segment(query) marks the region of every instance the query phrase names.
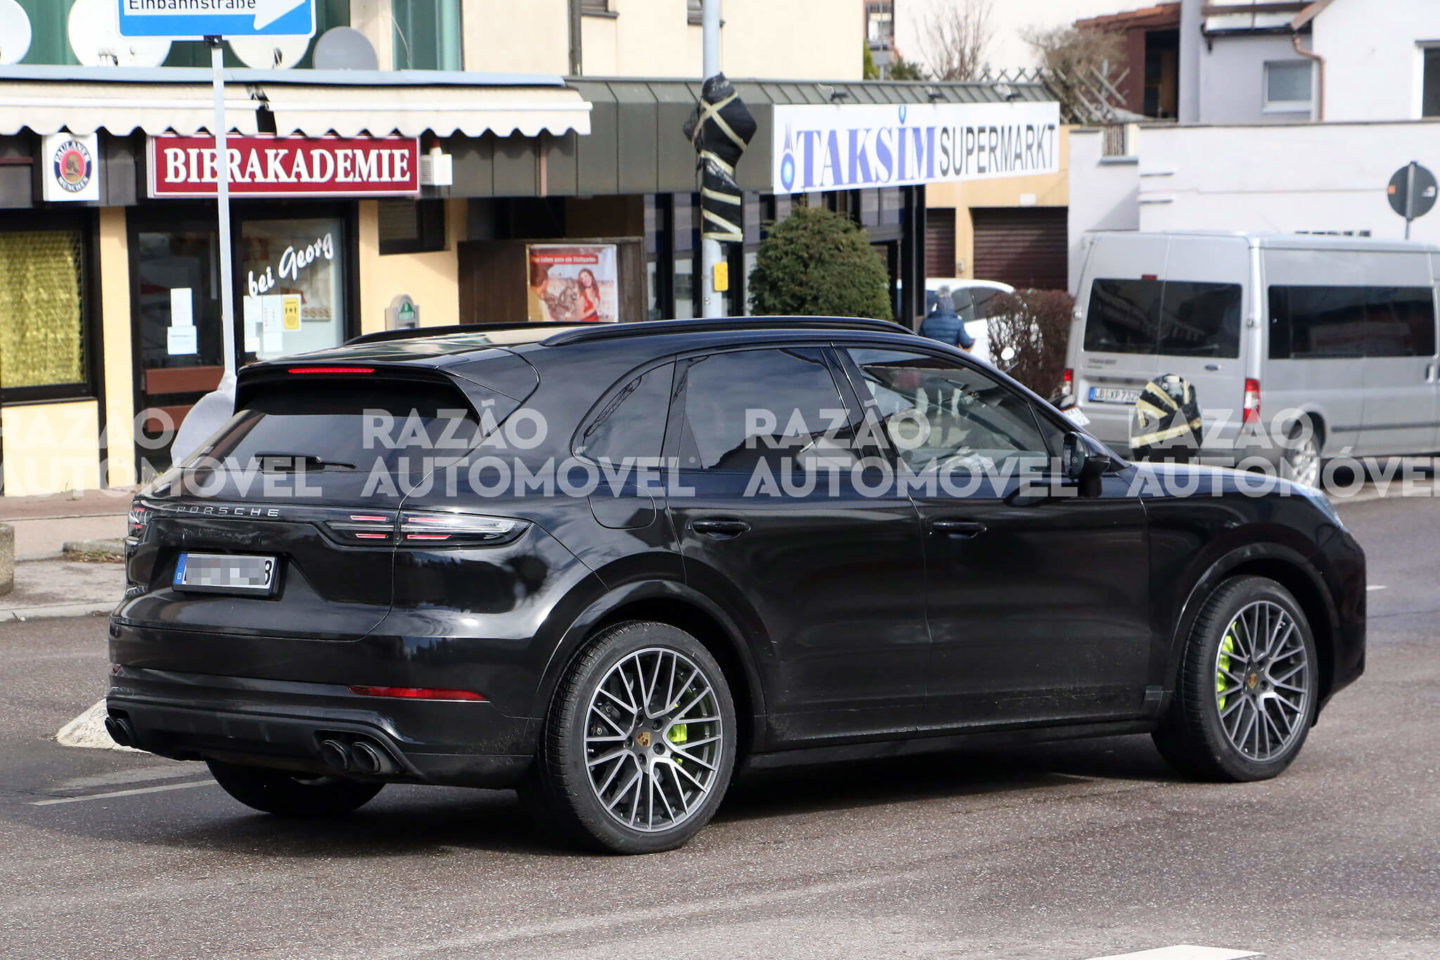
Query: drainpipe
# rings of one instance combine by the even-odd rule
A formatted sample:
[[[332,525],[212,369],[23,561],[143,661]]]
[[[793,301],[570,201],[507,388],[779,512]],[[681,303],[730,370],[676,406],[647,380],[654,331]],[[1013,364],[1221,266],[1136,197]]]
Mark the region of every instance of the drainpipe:
[[[1300,33],[1292,33],[1292,44],[1297,54],[1310,60],[1316,64],[1317,83],[1316,106],[1316,121],[1325,121],[1325,61],[1324,57],[1311,51],[1304,50],[1300,45]]]
[[[568,12],[569,40],[569,74],[579,78],[583,73],[582,25],[582,7],[581,0],[570,0]]]

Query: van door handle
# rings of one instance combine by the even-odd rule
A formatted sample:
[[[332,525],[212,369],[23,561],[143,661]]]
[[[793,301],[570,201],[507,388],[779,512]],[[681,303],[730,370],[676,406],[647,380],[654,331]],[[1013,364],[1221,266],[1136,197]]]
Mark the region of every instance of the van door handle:
[[[744,533],[750,529],[750,524],[742,520],[730,518],[698,519],[691,522],[690,527],[693,532],[718,540],[725,540],[732,539]]]
[[[986,525],[980,522],[952,519],[942,519],[932,522],[931,529],[936,533],[954,539],[970,539],[986,531]]]

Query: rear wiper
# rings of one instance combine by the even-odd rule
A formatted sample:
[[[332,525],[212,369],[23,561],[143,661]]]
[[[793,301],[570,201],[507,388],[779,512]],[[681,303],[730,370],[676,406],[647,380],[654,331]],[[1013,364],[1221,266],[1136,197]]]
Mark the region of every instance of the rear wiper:
[[[337,461],[328,461],[318,456],[290,453],[265,452],[255,454],[254,459],[259,462],[262,472],[291,472],[299,470],[310,471],[321,471],[332,468],[353,470],[357,468],[355,464]]]

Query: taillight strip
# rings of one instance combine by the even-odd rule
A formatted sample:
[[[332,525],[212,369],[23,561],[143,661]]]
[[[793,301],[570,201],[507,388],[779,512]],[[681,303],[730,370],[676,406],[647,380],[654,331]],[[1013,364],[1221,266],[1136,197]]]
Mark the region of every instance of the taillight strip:
[[[348,687],[352,693],[361,696],[422,700],[466,701],[471,702],[488,702],[486,697],[473,691],[451,689],[390,687],[385,686],[352,685]]]

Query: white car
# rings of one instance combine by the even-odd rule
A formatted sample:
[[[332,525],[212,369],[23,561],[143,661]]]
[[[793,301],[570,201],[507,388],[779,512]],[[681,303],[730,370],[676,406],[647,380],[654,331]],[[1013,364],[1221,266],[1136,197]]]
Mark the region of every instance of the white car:
[[[949,287],[956,312],[964,321],[966,331],[975,341],[971,354],[987,362],[994,363],[989,353],[988,330],[988,321],[992,314],[992,303],[996,296],[1002,293],[1013,293],[1015,288],[1002,282],[961,278],[927,278],[925,288],[926,292],[925,305],[927,315],[936,303],[941,287]]]

